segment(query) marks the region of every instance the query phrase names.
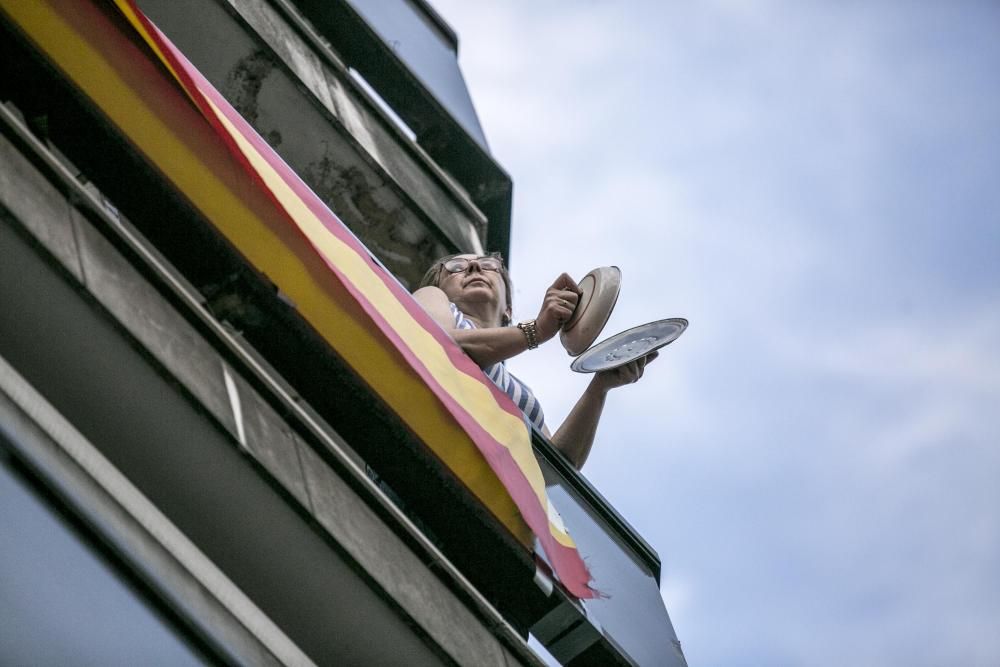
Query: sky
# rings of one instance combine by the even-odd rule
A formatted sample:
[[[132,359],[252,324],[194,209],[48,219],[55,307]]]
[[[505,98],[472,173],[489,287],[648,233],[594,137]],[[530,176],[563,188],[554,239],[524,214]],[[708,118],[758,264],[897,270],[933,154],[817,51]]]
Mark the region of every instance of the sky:
[[[512,251],[515,320],[534,317],[545,289],[563,270],[578,278],[597,266],[618,265],[623,273],[622,295],[602,337],[651,320],[686,316],[691,327],[650,366],[641,383],[612,392],[585,474],[661,555],[663,597],[691,665],[1000,665],[1000,101],[1000,4],[993,2],[784,2],[724,0],[669,2],[434,0],[433,4],[460,36],[460,62],[493,154],[514,179]],[[543,401],[550,427],[562,421],[589,378],[569,371],[570,359],[555,341],[510,363]]]

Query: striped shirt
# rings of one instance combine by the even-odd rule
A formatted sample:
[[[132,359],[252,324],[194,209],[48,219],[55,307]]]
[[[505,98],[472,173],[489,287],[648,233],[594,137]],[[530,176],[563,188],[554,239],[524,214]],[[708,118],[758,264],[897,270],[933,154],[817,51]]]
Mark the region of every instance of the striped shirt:
[[[529,387],[507,370],[505,362],[500,362],[482,370],[486,375],[503,391],[511,398],[524,414],[527,420],[540,430],[544,429],[544,415],[540,404]],[[455,321],[456,328],[465,330],[477,328],[475,324],[464,315],[454,303],[448,303]]]

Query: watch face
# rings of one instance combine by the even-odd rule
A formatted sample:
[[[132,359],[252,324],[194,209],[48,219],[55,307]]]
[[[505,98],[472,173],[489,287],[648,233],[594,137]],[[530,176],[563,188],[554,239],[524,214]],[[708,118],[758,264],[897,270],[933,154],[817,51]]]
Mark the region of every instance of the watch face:
[[[676,340],[688,326],[688,321],[683,318],[670,318],[638,326],[606,339],[587,350],[572,362],[571,369],[583,373],[597,372],[618,367],[640,358]]]
[[[591,346],[603,329],[615,306],[621,287],[621,271],[614,266],[596,268],[588,273],[577,283],[582,293],[573,314],[560,331],[560,341],[570,356],[577,356]]]

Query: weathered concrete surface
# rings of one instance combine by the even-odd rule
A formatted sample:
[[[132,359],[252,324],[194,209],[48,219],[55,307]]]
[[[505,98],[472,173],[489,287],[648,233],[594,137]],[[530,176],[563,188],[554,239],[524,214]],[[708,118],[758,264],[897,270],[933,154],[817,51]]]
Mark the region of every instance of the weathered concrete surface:
[[[306,482],[293,432],[287,424],[278,414],[242,376],[227,367],[225,371],[231,379],[238,398],[242,429],[239,434],[250,453],[306,508],[310,505]],[[223,362],[217,359],[221,371]]]
[[[7,139],[0,134],[0,205],[23,224],[78,280],[82,277],[70,216],[70,207],[61,193],[49,183]]]
[[[445,196],[454,199],[446,205],[463,207],[482,238],[487,220],[460,183],[437,165],[422,147],[400,134],[399,130],[368,97],[350,76],[347,68],[331,48],[320,58],[299,34],[274,8],[274,3],[267,0],[215,0],[228,3],[322,106],[340,121],[351,136],[410,193],[426,187],[425,178],[442,191],[434,193],[436,197]],[[451,214],[446,210],[437,208],[429,213]]]
[[[486,220],[464,193],[365,99],[347,73],[324,64],[268,4],[260,1],[194,0],[141,0],[140,5],[189,58],[386,266],[405,284],[413,288],[432,259],[452,251],[482,251]]]
[[[84,283],[89,291],[161,363],[170,369],[189,392],[235,437],[237,428],[229,402],[217,353],[164,299],[113,246],[78,213],[74,210],[74,222],[79,239]]]

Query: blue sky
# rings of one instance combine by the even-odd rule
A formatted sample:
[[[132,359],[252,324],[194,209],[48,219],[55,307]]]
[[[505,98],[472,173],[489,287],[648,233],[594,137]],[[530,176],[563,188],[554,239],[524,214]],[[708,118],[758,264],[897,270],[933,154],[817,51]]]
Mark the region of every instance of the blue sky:
[[[533,317],[545,286],[563,269],[578,277],[597,265],[616,264],[623,270],[623,292],[605,334],[662,317],[687,316],[692,327],[653,364],[642,382],[612,395],[586,474],[658,550],[664,563],[663,594],[691,665],[1000,665],[1000,237],[1000,4],[984,2],[546,2],[433,1],[460,36],[460,60],[493,152],[515,183],[512,261],[516,318]],[[569,357],[554,343],[511,364],[543,400],[550,422],[558,423],[587,380],[568,371]]]

